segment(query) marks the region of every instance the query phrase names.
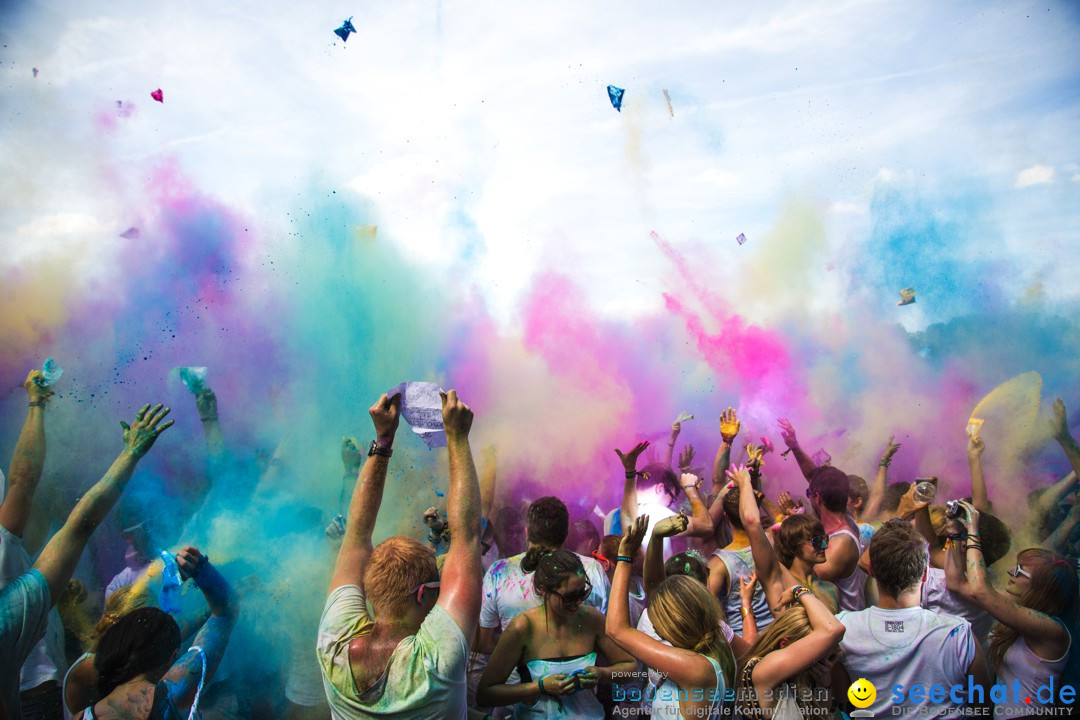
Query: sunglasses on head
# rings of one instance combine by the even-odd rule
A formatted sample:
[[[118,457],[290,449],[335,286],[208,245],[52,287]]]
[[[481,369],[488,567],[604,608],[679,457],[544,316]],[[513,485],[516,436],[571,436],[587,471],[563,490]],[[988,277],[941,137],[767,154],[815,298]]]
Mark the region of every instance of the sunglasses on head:
[[[1018,562],[1014,569],[1008,571],[1009,576],[1015,578],[1022,576],[1032,580],[1032,575],[1028,572],[1023,569]]]
[[[812,537],[806,541],[812,545],[815,549],[822,550],[828,549],[829,541],[829,536],[825,535],[819,535]]]
[[[555,595],[559,596],[564,606],[577,606],[584,602],[590,595],[592,591],[592,585],[586,577],[585,585],[581,590],[576,592],[563,594],[556,591],[550,591]]]
[[[423,595],[426,589],[433,589],[438,590],[440,586],[440,581],[429,582],[423,583],[410,590],[410,595],[415,592],[417,603],[422,603],[423,599]]]

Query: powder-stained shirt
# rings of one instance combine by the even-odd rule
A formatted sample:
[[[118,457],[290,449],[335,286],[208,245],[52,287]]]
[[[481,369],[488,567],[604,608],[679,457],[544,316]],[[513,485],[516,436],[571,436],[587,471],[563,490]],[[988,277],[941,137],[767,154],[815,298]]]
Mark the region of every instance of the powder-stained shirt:
[[[51,602],[48,584],[43,574],[35,568],[6,585],[0,592],[0,703],[6,708],[7,716],[12,720],[19,720],[21,713],[20,707],[19,670],[35,645],[44,636]]]
[[[920,607],[888,609],[873,606],[865,610],[854,612],[842,611],[835,616],[847,629],[840,646],[843,651],[842,661],[851,679],[866,678],[877,688],[877,697],[869,709],[877,717],[893,716],[893,687],[902,686],[905,698],[902,709],[912,716],[938,716],[944,718],[959,718],[961,710],[948,696],[948,688],[958,684],[967,689],[968,671],[975,657],[975,642],[970,623],[959,617],[931,612]],[[933,702],[925,691],[915,702],[907,695],[915,684],[927,689],[936,684],[947,689],[942,702]]]
[[[525,553],[495,562],[484,575],[482,586],[482,603],[479,621],[480,626],[486,628],[500,627],[503,631],[513,619],[525,611],[542,605],[542,598],[535,593],[533,581],[534,573],[523,571],[521,564]],[[600,565],[594,558],[578,555],[584,567],[587,579],[592,586],[592,591],[585,604],[606,613],[610,584]]]
[[[349,658],[349,645],[354,638],[369,634],[374,627],[361,587],[346,584],[333,590],[328,597],[320,623],[316,651],[323,678],[323,685],[334,720],[357,720],[371,718],[391,718],[397,720],[464,720],[466,716],[466,674],[468,643],[459,626],[443,608],[437,604],[426,617],[416,634],[402,639],[391,655],[385,671],[374,685],[362,693],[357,688]]]

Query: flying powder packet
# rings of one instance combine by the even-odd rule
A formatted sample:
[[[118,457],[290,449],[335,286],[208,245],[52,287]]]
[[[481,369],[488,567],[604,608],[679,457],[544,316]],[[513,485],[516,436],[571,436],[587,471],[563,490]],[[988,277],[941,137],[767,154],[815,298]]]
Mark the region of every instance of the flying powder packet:
[[[344,21],[340,27],[334,30],[334,33],[340,37],[343,41],[347,41],[350,34],[356,32],[355,26],[351,23],[352,15],[346,20]]]
[[[151,92],[151,96],[154,100],[160,102],[158,103],[163,103],[163,91],[159,88]]]
[[[745,234],[741,233],[737,236],[737,238],[736,239],[739,245],[744,245],[747,241]]]
[[[681,423],[690,420],[694,420],[694,415],[684,411],[680,413],[676,419],[675,423]]]
[[[617,87],[613,85],[607,85],[607,91],[612,105],[617,111],[621,112],[621,108],[623,97],[625,90],[622,88]]]
[[[140,235],[140,230],[136,227],[133,226],[128,228],[125,232],[121,233],[119,236],[126,239],[137,239]]]
[[[401,394],[400,409],[401,415],[409,424],[415,434],[419,435],[428,448],[445,447],[447,443],[442,417],[441,389],[437,384],[429,382],[404,382],[387,391],[388,398],[397,394]]]
[[[967,434],[970,438],[975,439],[979,438],[980,431],[985,421],[982,419],[971,417],[968,422],[966,429]]]
[[[827,465],[831,462],[831,457],[824,449],[820,449],[811,456],[812,462],[819,467]]]
[[[192,394],[197,395],[205,389],[205,382],[207,371],[207,367],[181,367],[179,370],[179,376],[181,381]]]
[[[34,382],[40,387],[45,388],[49,387],[59,380],[63,373],[63,369],[59,366],[54,358],[50,357],[44,361],[41,375],[34,378]]]
[[[915,294],[915,288],[906,288],[900,291],[901,300],[896,304],[899,306],[903,306],[916,303]]]

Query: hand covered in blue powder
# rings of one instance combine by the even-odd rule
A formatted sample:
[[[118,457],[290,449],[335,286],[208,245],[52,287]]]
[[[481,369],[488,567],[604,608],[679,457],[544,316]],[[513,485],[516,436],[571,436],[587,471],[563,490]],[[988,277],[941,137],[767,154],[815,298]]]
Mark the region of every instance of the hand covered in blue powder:
[[[142,458],[153,445],[159,435],[173,425],[172,419],[160,425],[160,423],[170,411],[170,408],[165,408],[160,404],[152,407],[147,403],[136,415],[131,426],[121,420],[125,450],[136,458]]]

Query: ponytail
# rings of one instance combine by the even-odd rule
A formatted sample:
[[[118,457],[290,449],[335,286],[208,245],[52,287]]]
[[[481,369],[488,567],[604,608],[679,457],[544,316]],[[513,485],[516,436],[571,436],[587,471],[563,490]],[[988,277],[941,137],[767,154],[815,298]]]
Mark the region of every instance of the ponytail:
[[[537,568],[541,557],[546,553],[552,552],[542,547],[533,546],[527,551],[521,562],[521,568],[526,573],[534,572]]]

